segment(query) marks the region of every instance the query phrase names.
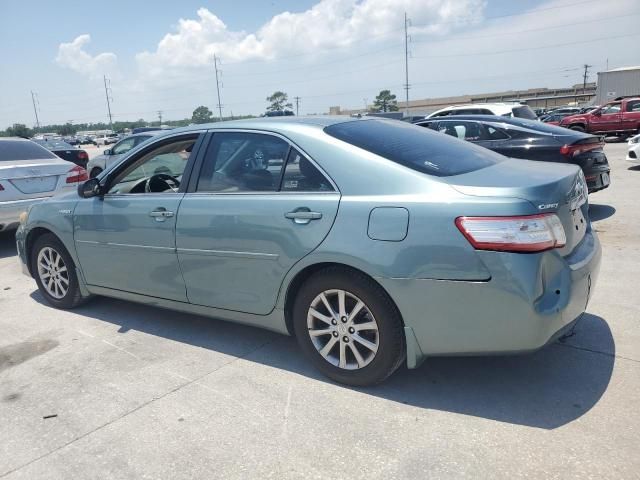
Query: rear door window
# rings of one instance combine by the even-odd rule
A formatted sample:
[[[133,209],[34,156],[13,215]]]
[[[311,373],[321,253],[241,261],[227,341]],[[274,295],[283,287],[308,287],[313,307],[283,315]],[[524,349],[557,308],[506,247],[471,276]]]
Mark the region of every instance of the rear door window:
[[[501,162],[504,157],[487,149],[454,139],[411,124],[390,120],[374,119],[338,123],[325,128],[325,133],[350,144],[417,171],[436,176],[451,176],[478,170]]]
[[[334,190],[331,184],[327,179],[313,163],[304,156],[295,148],[291,148],[284,173],[282,184],[281,191],[286,192],[330,192]]]
[[[636,100],[634,101],[630,101],[627,103],[626,110],[628,112],[636,112],[640,113],[640,100]]]
[[[9,161],[15,161],[39,159],[56,159],[59,158],[46,149],[35,143],[30,141],[20,140],[0,140],[0,162]]]

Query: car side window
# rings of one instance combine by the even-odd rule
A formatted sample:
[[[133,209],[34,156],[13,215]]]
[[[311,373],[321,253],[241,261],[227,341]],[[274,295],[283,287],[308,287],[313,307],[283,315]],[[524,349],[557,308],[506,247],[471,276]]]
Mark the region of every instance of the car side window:
[[[135,138],[129,138],[123,140],[113,147],[113,155],[117,155],[123,154],[132,149],[135,143]]]
[[[289,149],[289,143],[273,135],[255,133],[233,132],[221,132],[214,134],[211,142],[208,147],[196,189],[197,192],[219,192],[223,193],[244,192],[262,192],[277,191],[280,182],[281,175]]]
[[[134,147],[144,142],[150,138],[152,137],[150,136],[141,136],[143,135],[134,137],[135,139]]]
[[[158,146],[148,151],[128,165],[126,169],[119,174],[109,187],[108,194],[177,193],[184,171],[199,134],[190,134],[163,142]]]
[[[505,132],[489,125],[485,125],[484,128],[485,134],[483,139],[494,140],[504,140],[510,138]]]
[[[635,100],[637,101],[629,101],[626,106],[626,111],[629,112],[640,112],[640,100]]]
[[[484,140],[480,123],[475,122],[461,121],[444,121],[439,123],[438,131],[446,134],[452,136],[469,141],[475,141]]]
[[[419,126],[433,130],[438,130],[438,122],[426,122],[417,124]]]
[[[291,148],[289,153],[281,187],[281,191],[286,192],[329,192],[334,190],[331,184],[312,162],[305,157],[295,148]]]
[[[619,113],[621,110],[621,105],[622,104],[618,103],[616,104],[612,104],[603,108],[601,112],[603,114],[612,114]]]

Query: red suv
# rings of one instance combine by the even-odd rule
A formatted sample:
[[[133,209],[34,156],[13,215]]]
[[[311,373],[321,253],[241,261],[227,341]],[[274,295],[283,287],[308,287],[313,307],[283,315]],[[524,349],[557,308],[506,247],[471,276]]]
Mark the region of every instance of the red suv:
[[[600,134],[621,136],[625,136],[640,133],[640,98],[635,98],[617,99],[594,110],[589,113],[580,114],[568,116],[561,120],[560,125],[571,129],[594,134]]]

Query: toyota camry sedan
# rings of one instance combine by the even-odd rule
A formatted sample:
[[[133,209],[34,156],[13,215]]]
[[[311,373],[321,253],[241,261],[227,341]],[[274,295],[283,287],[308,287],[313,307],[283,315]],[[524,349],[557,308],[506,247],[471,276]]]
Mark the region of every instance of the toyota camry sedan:
[[[414,125],[380,118],[282,117],[199,125],[163,133],[129,151],[120,161],[86,182],[75,192],[31,207],[17,232],[17,245],[24,272],[34,278],[43,297],[55,308],[73,308],[95,295],[118,298],[260,327],[296,337],[303,353],[320,371],[335,381],[353,385],[370,385],[383,381],[404,363],[413,369],[429,356],[517,353],[537,350],[569,330],[584,312],[595,284],[601,257],[600,243],[589,222],[586,181],[578,166],[510,159],[467,142]]]

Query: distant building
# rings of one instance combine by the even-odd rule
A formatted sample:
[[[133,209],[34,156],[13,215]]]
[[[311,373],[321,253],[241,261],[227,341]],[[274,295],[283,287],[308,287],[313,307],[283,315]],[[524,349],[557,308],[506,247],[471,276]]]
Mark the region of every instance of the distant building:
[[[629,96],[640,96],[640,65],[633,67],[627,67],[614,69],[602,72],[598,72],[598,86],[596,91],[595,104],[602,104],[612,100],[618,97]]]

